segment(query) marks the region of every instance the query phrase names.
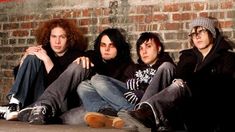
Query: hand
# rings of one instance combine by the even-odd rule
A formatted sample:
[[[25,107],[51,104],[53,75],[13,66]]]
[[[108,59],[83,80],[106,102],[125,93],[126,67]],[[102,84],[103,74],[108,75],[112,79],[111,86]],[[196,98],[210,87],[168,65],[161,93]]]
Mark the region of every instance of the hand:
[[[27,48],[25,54],[29,55],[28,54],[34,55],[34,52],[37,52],[41,50],[42,48],[42,46],[40,45],[38,46],[32,46]]]
[[[42,48],[42,46],[40,45],[38,46],[32,46],[27,48],[23,56],[20,61],[20,66],[21,66],[24,60],[27,56],[28,55],[35,55],[35,52],[37,52],[41,50]]]
[[[90,61],[91,60],[87,57],[82,56],[84,57],[79,57],[75,60],[72,62],[76,62],[78,64],[82,63],[83,68],[89,69],[89,68],[94,66],[94,64]]]
[[[139,82],[135,79],[130,79],[126,82],[127,86],[127,89],[130,90],[138,90],[139,88]]]
[[[32,53],[38,57],[36,58],[38,58],[44,62],[45,62],[49,59],[51,58],[48,56],[46,51],[42,48],[38,50]]]
[[[138,99],[137,95],[133,92],[129,91],[129,92],[124,93],[124,95],[128,102],[130,102],[132,104],[136,104],[139,99]]]

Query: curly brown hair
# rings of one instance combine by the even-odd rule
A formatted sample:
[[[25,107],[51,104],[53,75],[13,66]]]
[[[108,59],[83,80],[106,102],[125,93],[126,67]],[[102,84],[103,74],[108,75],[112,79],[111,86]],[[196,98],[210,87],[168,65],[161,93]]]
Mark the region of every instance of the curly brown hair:
[[[68,49],[71,49],[83,51],[87,49],[88,45],[84,37],[80,31],[80,30],[76,25],[76,20],[72,19],[53,19],[46,22],[40,26],[39,27],[36,31],[36,35],[35,35],[38,45],[46,46],[46,45],[50,44],[50,38],[51,30],[55,28],[56,27],[60,27],[64,29],[66,33],[67,37],[67,41]]]

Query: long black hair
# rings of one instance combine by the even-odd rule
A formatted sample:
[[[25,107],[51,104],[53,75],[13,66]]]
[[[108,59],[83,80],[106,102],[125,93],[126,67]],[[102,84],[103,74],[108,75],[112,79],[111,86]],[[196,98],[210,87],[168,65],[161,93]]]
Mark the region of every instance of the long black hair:
[[[107,35],[117,49],[117,55],[114,59],[114,60],[131,61],[132,59],[131,60],[130,48],[130,44],[126,42],[126,40],[124,36],[122,34],[119,29],[115,28],[109,28],[104,30],[103,30],[96,39],[94,43],[94,48],[95,52],[97,52],[99,56],[100,59],[102,59],[101,53],[100,52],[100,48],[101,38],[105,35]]]

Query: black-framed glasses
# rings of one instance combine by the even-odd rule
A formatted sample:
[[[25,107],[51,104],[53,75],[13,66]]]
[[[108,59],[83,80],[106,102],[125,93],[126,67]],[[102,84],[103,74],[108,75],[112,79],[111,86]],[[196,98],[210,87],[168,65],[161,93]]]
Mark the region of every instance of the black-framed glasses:
[[[207,31],[207,29],[204,29],[204,28],[196,32],[194,32],[188,35],[192,38],[196,38],[199,34],[200,36],[206,33]]]

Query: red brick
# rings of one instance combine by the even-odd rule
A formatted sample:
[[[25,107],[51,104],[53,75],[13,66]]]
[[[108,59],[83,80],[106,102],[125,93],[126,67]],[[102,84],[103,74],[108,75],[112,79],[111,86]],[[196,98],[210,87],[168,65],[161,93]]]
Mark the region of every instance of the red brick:
[[[25,37],[29,36],[29,32],[26,30],[16,30],[12,32],[12,36],[21,37]]]
[[[179,9],[179,4],[173,3],[175,4],[168,4],[164,5],[163,9],[164,7],[163,11],[166,12],[174,12],[179,11],[180,7]]]

